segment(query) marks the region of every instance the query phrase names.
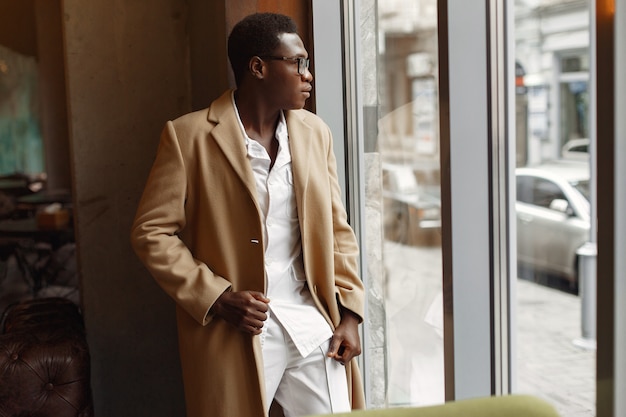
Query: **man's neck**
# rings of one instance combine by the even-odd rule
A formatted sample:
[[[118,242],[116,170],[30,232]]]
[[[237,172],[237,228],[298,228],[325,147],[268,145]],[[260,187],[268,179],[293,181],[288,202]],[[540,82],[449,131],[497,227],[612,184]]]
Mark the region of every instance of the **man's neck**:
[[[280,117],[280,109],[267,109],[267,103],[259,99],[254,95],[245,94],[244,92],[235,92],[235,102],[243,125],[246,132],[250,138],[258,141],[263,144],[272,140]]]
[[[275,131],[280,119],[280,110],[268,111],[265,104],[262,100],[255,100],[255,96],[243,94],[235,92],[235,101],[239,116],[247,135],[250,139],[255,140],[265,148],[271,160],[272,166],[277,156],[279,145],[278,141],[275,137]]]

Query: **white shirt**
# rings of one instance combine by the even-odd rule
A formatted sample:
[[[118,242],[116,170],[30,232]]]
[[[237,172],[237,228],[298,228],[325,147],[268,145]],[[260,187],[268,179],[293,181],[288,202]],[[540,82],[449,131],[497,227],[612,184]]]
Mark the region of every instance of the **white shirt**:
[[[245,138],[249,161],[255,176],[258,202],[260,210],[259,214],[263,225],[263,238],[265,254],[265,267],[267,279],[266,295],[270,300],[270,312],[279,321],[291,338],[301,355],[305,357],[321,344],[332,336],[331,328],[317,308],[306,283],[301,248],[301,236],[293,182],[293,175],[286,122],[282,111],[275,134],[279,147],[274,166],[270,169],[271,160],[265,148],[258,142],[248,137],[237,112],[239,123]],[[264,341],[265,331],[260,339]]]

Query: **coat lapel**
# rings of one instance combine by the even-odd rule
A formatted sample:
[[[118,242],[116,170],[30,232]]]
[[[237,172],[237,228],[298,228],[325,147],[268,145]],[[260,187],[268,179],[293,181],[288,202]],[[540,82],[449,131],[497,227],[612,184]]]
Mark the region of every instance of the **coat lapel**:
[[[247,150],[245,144],[245,139],[241,131],[231,96],[232,92],[228,91],[215,101],[212,105],[209,112],[208,117],[209,122],[217,124],[211,132],[214,139],[249,192],[251,197],[256,201],[256,188],[254,175],[247,158]]]
[[[247,159],[247,151],[244,138],[240,128],[231,97],[232,92],[228,91],[213,103],[208,114],[208,121],[216,124],[211,133],[213,137],[248,190],[251,197],[256,201],[256,187],[254,175]],[[304,121],[305,112],[286,111],[285,115],[289,137],[289,143],[292,161],[292,166],[297,203],[301,215],[305,204],[304,198],[310,171],[310,160],[309,155],[312,136],[312,129]]]
[[[310,168],[310,149],[312,137],[312,130],[304,121],[302,112],[287,111],[285,114],[289,136],[289,141],[292,163],[292,168],[294,179],[294,185],[296,196],[296,201],[300,218],[304,218],[304,214],[306,189],[308,183]]]

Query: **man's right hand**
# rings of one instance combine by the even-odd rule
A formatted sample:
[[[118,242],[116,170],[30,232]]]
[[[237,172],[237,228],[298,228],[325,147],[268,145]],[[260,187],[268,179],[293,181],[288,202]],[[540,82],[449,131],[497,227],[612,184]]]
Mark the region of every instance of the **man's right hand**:
[[[261,293],[254,291],[240,291],[236,292],[226,291],[215,302],[210,311],[218,317],[222,318],[240,331],[256,335],[260,334],[264,322],[267,318],[268,304],[270,300]]]

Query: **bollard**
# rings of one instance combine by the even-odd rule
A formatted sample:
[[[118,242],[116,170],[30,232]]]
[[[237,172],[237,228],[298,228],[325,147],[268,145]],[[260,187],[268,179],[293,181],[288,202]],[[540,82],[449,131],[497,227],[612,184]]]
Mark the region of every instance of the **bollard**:
[[[596,267],[597,247],[595,242],[587,242],[577,250],[578,260],[578,279],[579,291],[581,302],[581,322],[582,338],[574,342],[581,347],[595,349],[596,343]]]

